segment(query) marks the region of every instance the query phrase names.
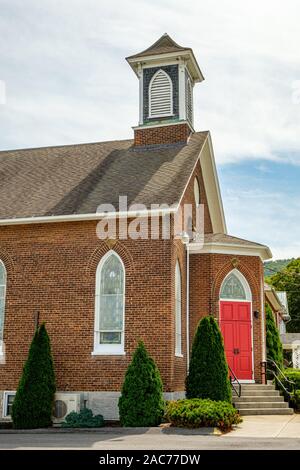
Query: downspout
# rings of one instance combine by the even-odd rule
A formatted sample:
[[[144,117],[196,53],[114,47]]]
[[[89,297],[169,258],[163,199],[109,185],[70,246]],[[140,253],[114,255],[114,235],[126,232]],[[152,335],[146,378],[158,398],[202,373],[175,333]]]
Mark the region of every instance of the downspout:
[[[264,295],[265,297],[264,288],[264,279],[262,276],[261,281],[261,324],[262,346],[262,382],[265,383],[267,379],[266,374],[266,366],[267,368],[266,359],[267,359],[266,354],[266,341],[265,320],[265,300]]]
[[[186,263],[186,270],[187,268],[186,277],[186,346],[187,368],[187,372],[188,374],[189,366],[189,333],[190,335],[189,326],[189,290],[190,292],[189,285],[189,244],[187,244],[186,247],[186,258],[187,256]]]
[[[187,371],[188,373],[189,365],[189,246],[190,238],[188,233],[186,232],[182,232],[181,235],[181,239],[186,248],[186,356]]]

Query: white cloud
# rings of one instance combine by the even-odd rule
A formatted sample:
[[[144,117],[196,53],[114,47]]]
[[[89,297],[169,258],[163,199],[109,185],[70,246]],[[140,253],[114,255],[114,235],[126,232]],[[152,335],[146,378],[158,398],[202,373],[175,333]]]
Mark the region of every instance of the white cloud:
[[[238,0],[184,0],[55,0],[0,0],[0,79],[6,83],[6,104],[0,106],[0,149],[129,138],[134,134],[130,128],[138,122],[138,82],[124,58],[149,46],[166,31],[180,44],[192,47],[206,80],[195,87],[195,126],[197,130],[211,129],[217,163],[226,163],[255,159],[281,161],[295,165],[300,165],[300,108],[297,85],[300,79],[299,28],[300,4],[298,0],[253,0],[249,3]],[[228,194],[225,187],[225,203],[231,232],[256,240],[259,232],[262,242],[269,243],[275,254],[299,253],[299,227],[289,210],[299,211],[299,207],[293,198],[284,193],[281,200],[269,193]]]
[[[148,46],[167,30],[180,44],[192,46],[207,80],[195,88],[196,129],[211,129],[218,162],[229,162],[252,158],[281,159],[283,151],[286,159],[295,164],[300,162],[300,105],[295,100],[293,85],[300,77],[300,64],[298,46],[300,42],[300,31],[298,25],[300,6],[297,0],[286,0],[284,9],[281,1],[253,1],[247,4],[238,0],[211,1],[137,0],[59,0],[28,1],[14,0],[1,0],[0,37],[1,79],[7,81],[7,101],[6,110],[1,109],[0,124],[1,148],[101,140],[132,137],[131,126],[138,122],[138,82],[123,58]],[[64,109],[65,129],[60,115],[54,113],[53,102]],[[27,122],[25,135],[23,124]]]

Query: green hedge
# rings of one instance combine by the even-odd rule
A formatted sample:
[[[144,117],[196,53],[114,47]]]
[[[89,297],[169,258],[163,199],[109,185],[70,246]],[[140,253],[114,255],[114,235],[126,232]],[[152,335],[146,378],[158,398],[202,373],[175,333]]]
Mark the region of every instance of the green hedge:
[[[289,368],[284,370],[284,372],[288,379],[293,381],[294,383],[295,381],[295,393],[293,397],[290,402],[290,403],[296,410],[300,410],[300,369],[295,369]]]
[[[62,423],[62,427],[67,428],[96,428],[104,426],[104,420],[102,415],[93,416],[92,410],[87,408],[82,410],[78,413],[74,412],[69,413],[66,417],[64,422]]]
[[[289,369],[284,369],[284,373],[290,381],[291,380],[295,382],[295,388],[300,390],[300,369],[296,369],[288,368]]]
[[[296,410],[300,411],[300,390],[296,390],[294,394],[293,395],[292,399],[290,401],[291,406]]]
[[[208,426],[211,427],[217,427],[224,431],[230,430],[234,424],[239,424],[242,420],[237,410],[229,403],[225,401],[215,401],[208,399],[201,399],[195,398],[193,399],[183,399],[175,401],[171,401],[167,403],[165,417],[173,426],[189,428],[196,428]]]

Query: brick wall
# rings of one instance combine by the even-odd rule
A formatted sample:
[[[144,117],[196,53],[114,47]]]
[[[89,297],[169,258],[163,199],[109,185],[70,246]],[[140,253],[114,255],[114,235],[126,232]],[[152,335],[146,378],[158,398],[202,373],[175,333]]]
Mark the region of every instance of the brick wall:
[[[95,276],[97,266],[101,258],[112,246],[96,238],[96,222],[78,222],[7,226],[0,227],[0,257],[5,263],[8,275],[4,335],[6,350],[6,364],[0,364],[0,390],[15,390],[18,383],[34,330],[34,314],[40,311],[40,321],[45,321],[52,342],[58,391],[119,391],[128,365],[139,339],[143,339],[150,353],[156,361],[161,372],[165,392],[183,391],[186,372],[186,252],[180,240],[119,240],[113,247],[123,260],[126,269],[125,338],[126,356],[93,356]],[[191,345],[196,325],[202,316],[212,313],[218,318],[218,304],[219,288],[224,277],[232,268],[232,255],[191,255],[190,320],[191,331],[190,340]],[[257,257],[238,257],[239,267],[249,282],[253,295],[253,309],[260,310],[259,280],[263,274],[262,264]],[[175,357],[175,321],[174,291],[175,265],[178,258],[182,276],[182,347],[183,357]],[[201,202],[205,204],[205,232],[212,230],[200,167],[198,163],[181,203],[194,203],[193,183],[195,175],[200,180]],[[259,379],[261,352],[261,318],[254,321],[255,365],[255,377]]]
[[[158,127],[147,128],[137,129],[134,130],[134,145],[137,146],[160,145],[170,144],[177,143],[186,143],[191,132],[190,127],[185,123],[180,124],[172,124],[164,126]]]
[[[187,363],[186,352],[186,250],[182,242],[174,239],[172,255],[172,269],[174,274],[176,262],[178,260],[181,268],[182,286],[182,348],[183,358],[174,357],[173,382],[173,389],[177,391],[182,391],[185,387],[186,367]],[[212,230],[212,226],[208,209],[207,200],[200,163],[198,162],[196,165],[181,202],[181,208],[186,204],[191,204],[193,207],[193,218],[195,219],[194,179],[194,177],[199,179],[201,203],[204,204],[204,231],[209,234]],[[174,276],[173,274],[172,283],[172,308],[175,313],[174,297],[175,299],[174,280]],[[174,329],[174,336],[175,334],[175,327]]]
[[[190,277],[191,281],[190,312],[190,337],[192,341],[199,320],[205,315],[212,314],[215,318],[219,320],[219,295],[222,282],[227,274],[235,267],[240,270],[247,280],[249,284],[252,294],[252,311],[257,310],[260,312],[259,319],[253,318],[254,367],[254,375],[257,382],[261,381],[262,342],[262,317],[263,315],[261,303],[261,284],[263,277],[263,266],[260,258],[249,256],[238,256],[218,254],[193,254],[190,258]]]
[[[149,351],[156,361],[161,372],[165,391],[172,391],[173,364],[170,359],[174,357],[173,310],[171,306],[171,288],[173,272],[171,268],[171,248],[169,240],[125,240],[116,244],[113,249],[121,256],[126,268],[126,289],[125,356],[90,356],[93,348],[95,276],[97,263],[109,249],[106,243],[96,238],[96,222],[73,222],[35,225],[0,227],[0,258],[5,261],[8,277],[4,334],[6,350],[6,364],[0,366],[0,390],[12,390],[16,389],[34,330],[34,313],[40,311],[40,321],[45,321],[52,342],[58,390],[118,391],[123,381],[124,374],[139,339],[143,339]]]

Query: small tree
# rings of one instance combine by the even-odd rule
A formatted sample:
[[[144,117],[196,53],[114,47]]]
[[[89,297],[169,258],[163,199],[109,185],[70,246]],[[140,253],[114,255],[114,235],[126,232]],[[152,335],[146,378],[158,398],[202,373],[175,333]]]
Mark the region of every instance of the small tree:
[[[118,405],[119,407],[120,421],[123,426],[137,427],[148,426],[155,426],[160,424],[164,413],[164,404],[162,392],[163,390],[160,373],[154,361],[149,355],[143,342],[141,341],[133,355],[132,361],[129,366],[126,373]]]
[[[186,381],[186,394],[187,398],[208,398],[214,400],[219,400],[231,402],[231,388],[229,379],[228,368],[224,350],[223,338],[217,323],[215,319],[211,316],[206,316],[199,323],[193,342],[189,372]]]
[[[52,415],[55,387],[55,377],[49,337],[43,323],[35,332],[29,351],[28,357],[25,363],[12,408],[12,418],[14,428],[25,429],[29,429],[47,427],[52,424]]]
[[[283,351],[282,344],[280,338],[278,329],[275,324],[274,318],[270,306],[266,303],[266,337],[267,357],[274,361],[281,369],[283,366]]]

